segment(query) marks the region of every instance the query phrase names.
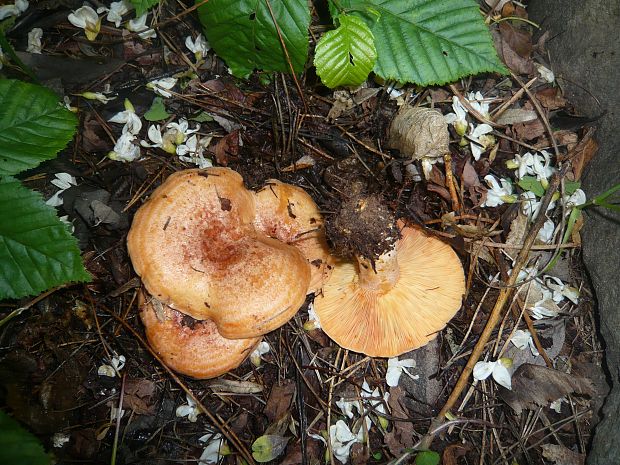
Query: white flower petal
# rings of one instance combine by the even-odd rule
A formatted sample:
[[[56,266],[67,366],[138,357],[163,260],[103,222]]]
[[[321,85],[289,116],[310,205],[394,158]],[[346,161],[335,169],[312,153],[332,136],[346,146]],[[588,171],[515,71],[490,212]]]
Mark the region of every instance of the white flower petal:
[[[476,381],[484,380],[490,376],[493,372],[495,366],[497,362],[490,362],[480,361],[475,364],[473,371],[473,376]]]
[[[496,361],[494,366],[492,374],[495,381],[507,389],[511,390],[511,375],[509,371],[500,361]]]

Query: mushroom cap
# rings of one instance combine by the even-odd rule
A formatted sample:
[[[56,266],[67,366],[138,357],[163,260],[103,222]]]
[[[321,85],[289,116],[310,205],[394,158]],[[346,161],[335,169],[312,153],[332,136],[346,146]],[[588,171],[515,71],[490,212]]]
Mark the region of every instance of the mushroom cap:
[[[243,339],[227,339],[221,336],[213,320],[192,320],[188,322],[186,316],[170,307],[152,298],[146,298],[141,291],[139,295],[140,315],[145,328],[146,335],[150,345],[168,367],[179,373],[198,379],[214,378],[239,366],[256,347],[260,341],[262,337]]]
[[[238,173],[226,168],[210,168],[205,170],[196,169],[181,171],[171,175],[136,213],[128,238],[128,250],[134,267],[150,294],[174,308],[198,320],[213,319],[223,337],[234,339],[259,336],[275,329],[288,321],[303,304],[310,279],[310,268],[303,256],[296,248],[271,238],[256,230],[253,224],[255,214],[254,195],[243,186],[243,180]]]
[[[326,238],[323,218],[316,204],[307,192],[298,187],[272,179],[267,181],[264,187],[255,194],[256,210],[256,215],[254,223],[257,229],[269,236],[296,247],[306,259],[310,265],[311,271],[311,277],[308,294],[318,292],[327,278],[333,264],[333,258],[330,253]]]
[[[434,338],[460,308],[465,288],[464,275],[460,260],[451,247],[414,227],[405,227],[395,249],[396,253],[388,252],[385,256],[396,256],[398,276],[392,286],[360,286],[360,264],[352,262],[337,262],[328,281],[324,284],[322,294],[315,297],[314,306],[324,332],[342,347],[374,357],[393,357],[422,346]],[[366,273],[373,273],[372,269]]]

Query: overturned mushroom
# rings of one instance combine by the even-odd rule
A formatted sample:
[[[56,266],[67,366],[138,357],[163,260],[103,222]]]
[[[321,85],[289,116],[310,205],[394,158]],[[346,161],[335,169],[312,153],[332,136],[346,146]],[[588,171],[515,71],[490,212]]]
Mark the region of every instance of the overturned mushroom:
[[[372,263],[368,259],[358,256],[356,261],[343,261],[336,263],[330,277],[323,287],[323,292],[315,298],[314,307],[323,330],[342,347],[371,356],[392,357],[424,345],[434,338],[460,308],[464,287],[464,275],[459,258],[449,246],[414,227],[403,227],[401,237],[393,249],[382,255]]]
[[[149,292],[159,300],[198,320],[213,319],[222,336],[233,339],[255,337],[276,329],[290,319],[304,302],[310,279],[310,267],[301,253],[294,247],[269,237],[255,228],[255,201],[253,193],[244,188],[241,176],[232,170],[224,168],[210,168],[205,170],[193,169],[172,174],[137,212],[128,236],[128,250],[134,267]]]
[[[326,239],[323,219],[316,204],[308,194],[301,188],[275,180],[269,180],[263,188],[255,194],[256,204],[256,213],[255,224],[258,229],[268,235],[298,248],[311,266],[311,278],[308,293],[318,292],[327,277],[332,264],[332,259]]]
[[[239,366],[260,342],[261,338],[237,339],[227,339],[221,336],[212,320],[197,321],[152,298],[140,293],[139,297],[140,315],[145,327],[146,335],[150,345],[168,367],[178,372],[197,379],[206,379],[216,377]]]

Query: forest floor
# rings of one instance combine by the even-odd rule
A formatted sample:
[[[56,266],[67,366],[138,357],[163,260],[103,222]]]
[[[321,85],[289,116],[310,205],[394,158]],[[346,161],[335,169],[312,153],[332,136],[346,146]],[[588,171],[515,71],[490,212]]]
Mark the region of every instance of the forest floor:
[[[27,33],[34,27],[43,28],[43,54],[20,54],[48,86],[67,96],[69,105],[78,108],[79,127],[74,141],[59,156],[20,177],[24,183],[49,198],[59,189],[50,183],[62,172],[71,176],[71,186],[62,192],[58,213],[71,222],[93,281],[51,290],[36,298],[0,304],[0,317],[21,306],[28,309],[0,328],[0,402],[8,412],[34,432],[61,463],[118,464],[209,463],[251,463],[257,439],[266,435],[274,464],[319,464],[344,458],[355,464],[408,463],[452,393],[490,317],[498,319],[478,360],[498,363],[479,366],[450,407],[450,423],[433,432],[431,446],[445,464],[582,464],[606,387],[592,294],[580,259],[579,219],[568,237],[563,237],[583,169],[597,151],[592,132],[564,99],[561,85],[546,68],[545,33],[533,37],[527,22],[505,21],[491,25],[498,51],[513,75],[478,75],[444,87],[391,86],[370,81],[362,89],[331,91],[308,69],[299,79],[302,96],[290,75],[254,73],[247,81],[235,79],[212,50],[199,60],[185,45],[187,36],[195,39],[202,30],[195,14],[170,1],[156,8],[156,37],[145,40],[104,20],[98,39],[91,41],[65,20],[71,9],[38,2],[7,35],[19,50],[25,50]],[[312,196],[329,224],[359,183],[367,194],[376,196],[396,217],[418,226],[455,248],[465,269],[466,291],[462,308],[429,345],[401,356],[406,368],[390,368],[403,374],[393,387],[386,384],[387,360],[343,350],[308,318],[312,295],[291,321],[265,336],[269,351],[216,379],[203,381],[175,375],[154,358],[137,311],[141,281],[134,271],[125,245],[134,212],[171,173],[209,163],[238,170],[248,188],[257,189],[273,178],[302,187]],[[449,152],[424,177],[422,163],[389,147],[388,131],[395,114],[405,105],[433,108],[446,115],[464,107],[468,126],[463,138],[451,123]],[[158,147],[141,147],[139,159],[127,163],[107,157],[121,134],[122,124],[108,121],[125,108],[127,98],[143,123],[138,138],[152,144],[147,127],[187,121],[203,156],[183,159]],[[542,229],[519,263],[527,271],[504,306],[498,304],[532,225],[535,207],[544,195],[543,178],[559,188]],[[177,79],[167,98],[156,95],[146,83],[172,77]],[[370,234],[349,245],[356,251],[376,239]],[[357,437],[348,441],[334,436],[338,425]],[[502,366],[511,378],[512,391],[500,386]],[[110,101],[89,100],[80,93],[102,92]],[[527,17],[527,11],[515,5],[507,16]],[[337,230],[327,228],[329,243],[340,244]],[[189,391],[210,414],[201,414]],[[474,129],[491,122],[487,135]],[[558,253],[553,269],[543,271]]]

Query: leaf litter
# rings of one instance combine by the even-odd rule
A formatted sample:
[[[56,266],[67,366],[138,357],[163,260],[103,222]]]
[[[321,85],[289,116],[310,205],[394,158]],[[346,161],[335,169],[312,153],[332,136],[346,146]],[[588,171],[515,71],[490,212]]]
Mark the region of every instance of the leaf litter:
[[[532,225],[531,214],[521,212],[524,191],[533,191],[537,202],[545,192],[537,183],[523,188],[505,163],[518,154],[559,146],[552,156],[554,169],[572,159],[564,181],[577,181],[597,150],[591,130],[578,126],[548,134],[545,123],[559,110],[571,111],[559,87],[545,81],[535,65],[541,58],[532,44],[531,29],[522,22],[505,20],[491,26],[500,55],[511,70],[535,82],[528,87],[544,110],[542,116],[518,81],[493,75],[475,77],[441,88],[403,87],[393,99],[388,88],[371,82],[363,90],[329,93],[308,75],[304,86],[306,113],[289,76],[275,75],[265,84],[254,75],[244,84],[230,78],[224,63],[209,50],[201,63],[184,48],[185,37],[201,31],[197,21],[173,22],[178,28],[162,27],[150,42],[131,35],[107,45],[102,35],[89,48],[104,66],[82,71],[87,60],[79,41],[44,26],[43,57],[64,47],[73,60],[59,78],[67,96],[81,114],[80,136],[58,160],[71,166],[78,185],[66,191],[67,200],[57,208],[76,226],[88,270],[95,278],[91,284],[57,290],[39,300],[18,302],[31,310],[3,326],[0,370],[5,373],[3,405],[51,447],[53,435],[66,434],[70,438],[53,449],[56,457],[108,464],[116,427],[120,391],[123,395],[120,453],[127,463],[166,460],[195,460],[209,452],[229,463],[243,456],[283,463],[319,463],[334,455],[329,430],[341,420],[355,439],[349,450],[352,463],[389,463],[418,445],[454,388]],[[198,136],[208,141],[203,155],[215,164],[237,169],[251,187],[273,177],[304,187],[329,217],[357,188],[374,195],[399,216],[422,226],[457,248],[465,265],[468,288],[462,309],[432,345],[413,353],[418,363],[391,388],[386,381],[389,362],[343,351],[319,329],[304,330],[307,306],[291,323],[267,336],[273,351],[257,368],[248,363],[218,380],[202,381],[172,377],[141,342],[143,331],[136,317],[136,285],[123,243],[129,221],[139,204],[171,173],[192,164],[156,147],[141,148],[140,158],[130,163],[115,162],[105,157],[121,134],[121,127],[106,121],[119,110],[124,98],[130,98],[138,116],[166,124],[202,114]],[[590,294],[579,258],[578,231],[564,245],[557,233],[551,242],[535,241],[526,264],[539,274],[556,250],[566,251],[570,283],[581,290],[578,303],[560,299],[556,314],[533,323],[526,281],[520,282],[517,297],[508,305],[481,359],[513,358],[511,392],[488,379],[476,382],[471,376],[458,403],[449,410],[454,422],[430,443],[433,450],[442,452],[445,463],[509,458],[520,462],[534,456],[521,450],[523,444],[555,463],[578,463],[595,421],[587,395],[593,392],[588,380],[570,373],[574,353],[588,354],[588,362],[600,367],[600,349]],[[445,115],[453,111],[453,96],[480,111],[466,113],[467,131],[461,135],[453,124],[448,126],[449,145],[428,163],[405,147],[426,147],[419,133],[390,151],[386,139],[394,116],[408,106]],[[536,335],[552,366],[509,343],[515,330],[527,330]],[[361,399],[364,381],[379,392],[349,419],[335,403],[341,397]],[[120,377],[98,377],[96,368],[115,353],[123,353],[127,360]],[[489,197],[488,175],[511,181],[512,193],[498,193],[495,207],[482,207]],[[45,189],[43,177],[59,173],[51,162],[33,170],[28,185]],[[195,423],[174,413],[191,399],[198,412],[204,408],[214,416],[198,414]],[[494,16],[527,15],[519,5],[502,1]],[[160,24],[181,11],[169,1],[160,7]],[[174,86],[158,88],[159,97],[144,86],[177,75]],[[103,104],[77,96],[91,90],[116,99]],[[487,121],[495,123],[484,142],[473,131]],[[565,223],[560,206],[547,213],[561,230]],[[205,431],[225,431],[225,439],[205,438]],[[550,402],[567,398],[559,413],[549,408]],[[525,414],[543,410],[523,429]],[[53,73],[54,63],[41,62],[42,73]],[[493,111],[511,102],[498,119]],[[76,299],[82,302],[79,316],[73,310]],[[26,31],[18,27],[11,33],[15,38]],[[57,413],[41,414],[52,405]],[[139,139],[146,139],[146,121]]]

